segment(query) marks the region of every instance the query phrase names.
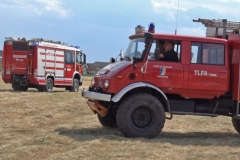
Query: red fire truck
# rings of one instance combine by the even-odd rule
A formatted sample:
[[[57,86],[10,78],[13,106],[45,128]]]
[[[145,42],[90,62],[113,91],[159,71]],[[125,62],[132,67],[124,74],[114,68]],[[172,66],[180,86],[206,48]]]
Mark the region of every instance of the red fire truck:
[[[202,22],[206,27],[207,31],[206,37],[191,36],[183,35],[155,33],[155,26],[151,22],[147,31],[141,26],[136,27],[136,34],[129,36],[130,42],[125,53],[121,52],[122,57],[118,61],[112,58],[112,63],[99,71],[96,76],[92,79],[92,83],[88,90],[82,89],[82,96],[88,99],[87,103],[91,110],[96,113],[101,124],[108,127],[117,127],[127,137],[141,137],[152,138],[158,135],[162,130],[166,119],[172,119],[173,114],[184,115],[196,115],[216,117],[220,115],[232,117],[232,123],[237,132],[240,133],[240,113],[239,109],[240,91],[240,36],[239,31],[240,27],[239,22],[232,22],[225,19],[221,20],[202,19],[194,20],[194,22]],[[163,61],[158,58],[160,53],[158,43],[160,41],[171,41],[174,45],[174,49],[178,54],[178,62]]]
[[[83,74],[82,66],[86,61],[86,55],[80,50],[78,46],[75,47],[71,46],[67,46],[67,44],[59,41],[45,40],[41,38],[35,38],[28,40],[18,38],[6,37],[4,44],[2,62],[2,78],[5,83],[11,83],[14,91],[27,91],[29,87],[38,89],[38,91],[44,91],[51,92],[53,89],[53,87],[64,87],[68,90],[74,92],[78,92],[79,85],[82,85],[82,72]]]

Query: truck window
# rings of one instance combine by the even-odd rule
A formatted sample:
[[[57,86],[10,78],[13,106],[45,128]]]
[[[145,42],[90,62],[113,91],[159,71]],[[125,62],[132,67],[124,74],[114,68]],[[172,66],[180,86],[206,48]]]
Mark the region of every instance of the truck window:
[[[77,61],[80,65],[82,62],[82,56],[79,52],[79,54],[77,54]]]
[[[27,51],[27,42],[17,42],[13,41],[12,46],[13,51]]]
[[[166,41],[170,41],[174,43],[174,47],[173,49],[177,54],[179,62],[181,58],[181,41],[169,40],[157,39],[155,40],[154,40],[149,53],[148,59],[151,60],[155,60],[154,53],[156,48],[159,48],[160,50],[161,53],[160,45],[159,47],[158,44],[159,43],[163,44],[161,45],[163,46],[165,42]]]
[[[201,53],[200,55],[201,49],[201,43],[193,42],[192,41],[191,48],[191,63],[201,63],[202,62],[201,57]]]
[[[154,40],[152,44],[151,48],[149,52],[148,59],[151,60],[155,60],[154,55],[155,50],[157,46],[156,45],[156,40]]]
[[[178,41],[176,43],[175,41],[174,50],[176,53],[177,51],[178,57],[179,62],[181,59],[181,43],[182,42]]]
[[[139,38],[131,40],[129,45],[126,51],[124,56],[127,58],[133,57],[137,58],[141,58],[143,51],[145,48],[144,38]]]
[[[192,42],[191,45],[191,63],[204,64],[220,65],[224,65],[224,44],[218,44],[208,43]]]
[[[68,64],[74,64],[75,62],[75,52],[73,51],[65,51],[65,63]]]

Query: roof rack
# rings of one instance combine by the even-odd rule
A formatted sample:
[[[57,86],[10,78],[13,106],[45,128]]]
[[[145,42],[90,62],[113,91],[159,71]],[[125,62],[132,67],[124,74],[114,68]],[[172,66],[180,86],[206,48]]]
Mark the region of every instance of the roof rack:
[[[228,21],[226,20],[228,19],[217,19],[219,20],[213,19],[205,19],[199,18],[196,20],[193,19],[193,22],[200,22],[206,27],[211,27],[216,29],[215,32],[215,37],[217,37],[218,33],[218,28],[222,28],[223,30],[223,38],[227,38],[226,37],[227,30],[230,30],[234,32],[232,33],[239,33],[240,26],[240,22]]]
[[[201,23],[205,25],[205,27],[223,28],[226,27],[226,29],[231,30],[236,30],[240,29],[240,22],[228,21],[226,20],[228,19],[217,19],[219,20],[213,19],[204,19],[198,18],[198,20],[194,20],[193,18],[193,22],[203,22]]]
[[[26,41],[26,38],[12,37],[5,37],[5,40],[12,40],[16,41],[19,40]]]
[[[64,42],[58,41],[49,40],[41,38],[32,38],[31,40],[37,41],[41,41],[46,42],[58,44],[65,45],[67,46],[68,44]]]

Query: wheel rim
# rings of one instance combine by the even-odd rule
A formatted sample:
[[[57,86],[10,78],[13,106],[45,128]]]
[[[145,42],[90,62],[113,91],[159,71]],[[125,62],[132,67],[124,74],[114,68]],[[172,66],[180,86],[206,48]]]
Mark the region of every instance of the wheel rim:
[[[50,91],[51,91],[52,87],[51,88],[52,84],[50,80],[47,82],[47,90]]]
[[[78,81],[75,81],[74,86],[74,90],[77,91],[78,91]]]
[[[149,109],[148,108],[147,106],[144,106],[140,107],[134,110],[134,112],[132,114],[132,122],[135,127],[140,128],[146,128],[150,126],[153,122],[154,116],[153,112]]]

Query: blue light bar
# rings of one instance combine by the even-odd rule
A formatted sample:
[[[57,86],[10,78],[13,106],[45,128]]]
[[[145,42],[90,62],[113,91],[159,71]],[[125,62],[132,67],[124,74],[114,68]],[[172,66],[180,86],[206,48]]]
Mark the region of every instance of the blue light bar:
[[[142,33],[144,32],[145,28],[143,26],[139,25],[138,24],[135,28],[135,34]]]
[[[148,32],[155,33],[155,25],[152,21],[149,25],[149,27]]]
[[[76,49],[80,49],[80,46],[75,46]]]

